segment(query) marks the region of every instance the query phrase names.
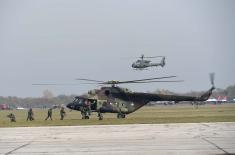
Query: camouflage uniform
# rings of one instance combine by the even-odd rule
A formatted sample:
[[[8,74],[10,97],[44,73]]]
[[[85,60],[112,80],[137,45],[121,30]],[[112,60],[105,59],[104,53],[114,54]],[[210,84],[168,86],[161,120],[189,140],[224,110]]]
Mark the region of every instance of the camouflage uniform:
[[[91,102],[89,100],[87,103],[87,108],[88,114],[90,117],[91,113]]]
[[[34,115],[32,108],[30,108],[28,112],[27,121],[30,120],[30,121],[34,120],[33,114]]]
[[[45,120],[47,120],[49,117],[52,121],[52,108],[49,108],[48,110],[48,114]]]
[[[64,107],[62,107],[60,111],[60,116],[61,116],[60,120],[63,120],[66,113],[64,109]]]
[[[11,122],[16,122],[15,115],[12,113],[11,113],[8,115],[6,116],[9,117]]]
[[[91,105],[90,101],[86,100],[85,100],[82,107],[80,109],[82,117],[82,119],[89,119],[89,117],[91,114]]]
[[[86,113],[86,112],[84,107],[80,107],[81,115],[82,115],[82,119],[85,119]]]

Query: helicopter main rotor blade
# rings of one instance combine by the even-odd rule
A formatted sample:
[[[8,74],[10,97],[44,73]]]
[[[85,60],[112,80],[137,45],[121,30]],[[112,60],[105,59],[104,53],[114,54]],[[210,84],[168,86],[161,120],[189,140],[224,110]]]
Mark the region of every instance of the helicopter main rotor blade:
[[[46,85],[47,86],[51,85],[56,86],[54,85],[63,86],[67,86],[80,85],[78,84],[67,84],[53,83],[45,83],[39,84],[41,83],[36,83],[31,85]]]
[[[151,78],[143,79],[135,80],[125,81],[121,81],[118,83],[128,83],[142,81],[146,81],[153,80],[160,79],[173,78],[177,76],[166,76],[164,77]]]
[[[113,84],[111,85],[115,84],[113,85],[117,84],[132,83],[139,83],[143,82],[147,83],[149,81],[153,80],[170,78],[177,77],[175,76],[167,76],[163,77],[152,78],[142,79],[137,80],[123,81],[116,81],[114,80],[102,82],[98,82],[97,84]]]
[[[151,57],[143,57],[146,58],[153,58],[162,57],[166,57],[164,56],[153,56]]]
[[[87,81],[98,82],[106,82],[104,81],[96,80],[88,79],[80,78],[78,78],[74,80],[78,80]]]
[[[163,80],[165,81],[161,81],[157,80],[159,81],[141,81],[137,82],[139,81],[133,82],[129,82],[132,83],[148,83],[161,82],[184,82],[184,80],[177,80],[169,81]],[[121,82],[121,84],[122,84],[122,83]]]
[[[142,59],[147,58],[153,58],[164,57],[166,56],[153,56],[149,57],[143,56],[144,57],[140,56],[138,57],[121,57],[121,59],[128,59],[141,58],[141,59],[144,58]]]
[[[150,78],[135,80],[125,81],[116,81],[114,80],[108,81],[94,80],[82,78],[77,78],[76,80],[86,81],[90,81],[82,84],[102,84],[100,85],[106,84],[104,85],[109,84],[113,85],[117,84],[134,83],[143,83],[160,82],[182,82],[178,80],[179,81],[155,81],[153,80],[158,80],[163,79],[177,77],[175,76],[166,76],[162,77]],[[56,86],[57,85],[64,86],[68,85],[67,86],[79,85],[79,84],[63,83],[36,83],[31,85],[48,85],[46,86],[52,85]]]

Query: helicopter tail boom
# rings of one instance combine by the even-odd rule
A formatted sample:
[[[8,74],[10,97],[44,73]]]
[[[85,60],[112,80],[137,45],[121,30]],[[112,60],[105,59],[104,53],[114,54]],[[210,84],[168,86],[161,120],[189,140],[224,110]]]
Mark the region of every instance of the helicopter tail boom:
[[[205,101],[211,96],[212,92],[215,88],[213,85],[210,89],[200,96],[195,96],[177,95],[172,95],[160,94],[142,93],[125,93],[125,95],[117,95],[114,93],[113,95],[116,97],[135,102],[140,101],[140,100],[145,102],[146,103],[153,101],[173,101],[177,102],[186,101]]]
[[[159,66],[164,67],[165,65],[165,57],[162,57],[162,59],[160,63],[150,63],[150,66],[157,66],[155,67]]]
[[[211,96],[212,92],[215,88],[213,85],[212,88],[211,88],[206,92],[199,97],[199,101],[205,101]]]

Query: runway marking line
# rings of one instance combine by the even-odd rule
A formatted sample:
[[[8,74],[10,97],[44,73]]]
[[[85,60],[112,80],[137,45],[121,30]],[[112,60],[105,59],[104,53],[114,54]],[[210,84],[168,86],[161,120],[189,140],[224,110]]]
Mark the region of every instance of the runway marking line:
[[[13,152],[25,147],[31,144],[33,142],[31,141],[27,143],[16,148],[6,153],[5,154],[5,155],[9,155],[13,153]]]

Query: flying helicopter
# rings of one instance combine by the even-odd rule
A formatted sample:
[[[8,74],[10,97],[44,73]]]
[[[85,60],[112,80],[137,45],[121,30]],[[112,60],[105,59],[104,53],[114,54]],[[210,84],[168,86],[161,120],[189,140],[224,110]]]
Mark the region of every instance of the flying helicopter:
[[[67,104],[67,108],[74,110],[81,111],[82,119],[89,119],[90,115],[90,112],[97,112],[99,120],[103,120],[103,113],[116,113],[118,118],[125,118],[127,114],[133,113],[134,112],[148,103],[152,101],[173,101],[176,103],[182,101],[206,101],[210,96],[215,88],[214,85],[214,74],[210,74],[212,87],[207,91],[199,97],[193,96],[171,95],[158,94],[150,93],[137,92],[133,92],[126,88],[120,87],[116,85],[129,83],[134,84],[146,83],[161,82],[181,82],[181,80],[170,81],[166,80],[162,81],[162,79],[177,77],[175,76],[170,76],[154,78],[143,79],[126,81],[103,81],[87,79],[83,79],[79,78],[79,80],[90,82],[89,84],[112,85],[110,86],[104,86],[99,89],[95,89],[87,92],[88,94],[80,96],[76,96],[73,102]]]
[[[149,57],[145,57],[144,54],[142,54],[137,61],[133,62],[131,66],[132,66],[132,68],[139,70],[141,70],[146,69],[146,68],[155,66],[156,67],[160,66],[163,67],[165,66],[165,56],[157,56]],[[144,58],[158,58],[156,57],[160,57],[162,58],[160,62],[158,63],[151,63],[151,60],[147,60]]]

